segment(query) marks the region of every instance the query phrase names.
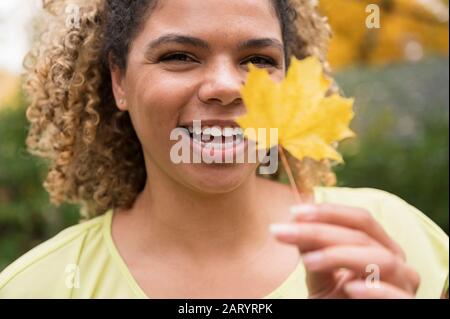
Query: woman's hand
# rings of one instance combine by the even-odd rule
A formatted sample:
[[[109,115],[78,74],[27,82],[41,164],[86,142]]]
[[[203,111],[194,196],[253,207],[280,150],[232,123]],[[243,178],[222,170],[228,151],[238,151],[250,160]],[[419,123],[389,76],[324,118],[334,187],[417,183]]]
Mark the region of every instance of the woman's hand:
[[[310,298],[414,298],[420,282],[419,274],[405,262],[405,255],[400,246],[393,241],[367,210],[359,208],[330,204],[305,204],[292,207],[293,223],[272,225],[271,229],[279,241],[298,246],[307,274],[307,282]]]

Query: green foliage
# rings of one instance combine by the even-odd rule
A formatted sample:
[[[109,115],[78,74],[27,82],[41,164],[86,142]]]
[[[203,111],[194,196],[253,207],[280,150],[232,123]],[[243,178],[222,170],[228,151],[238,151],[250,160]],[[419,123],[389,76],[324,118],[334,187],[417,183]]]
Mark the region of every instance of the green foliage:
[[[449,94],[448,90],[449,76],[448,58],[433,58],[416,65],[393,65],[383,70],[351,70],[338,75],[338,82],[349,96],[356,96],[356,119],[353,127],[358,135],[357,139],[345,141],[340,148],[344,154],[346,163],[336,169],[340,186],[363,187],[374,187],[396,194],[425,213],[436,222],[448,233],[449,203],[449,175],[448,158],[449,136]]]
[[[52,236],[65,227],[72,225],[78,221],[78,212],[77,207],[66,205],[57,208],[49,204],[48,196],[42,186],[46,171],[46,164],[26,152],[25,140],[27,132],[27,123],[25,115],[25,102],[20,95],[14,105],[0,108],[0,270],[8,264],[22,254],[44,240]]]

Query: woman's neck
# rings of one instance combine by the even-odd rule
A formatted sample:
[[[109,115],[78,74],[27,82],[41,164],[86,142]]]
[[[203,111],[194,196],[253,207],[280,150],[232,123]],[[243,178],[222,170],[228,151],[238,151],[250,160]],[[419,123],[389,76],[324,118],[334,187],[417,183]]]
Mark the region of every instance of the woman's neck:
[[[145,253],[151,253],[161,255],[168,253],[180,253],[189,258],[217,259],[218,255],[229,260],[245,255],[245,252],[257,250],[265,244],[270,236],[268,228],[271,221],[269,212],[271,208],[265,207],[263,199],[269,194],[264,194],[265,181],[255,175],[250,176],[245,182],[232,191],[222,194],[206,194],[187,188],[169,177],[152,175],[147,181],[145,188],[139,195],[126,218],[129,229],[137,230],[131,234],[139,250]]]

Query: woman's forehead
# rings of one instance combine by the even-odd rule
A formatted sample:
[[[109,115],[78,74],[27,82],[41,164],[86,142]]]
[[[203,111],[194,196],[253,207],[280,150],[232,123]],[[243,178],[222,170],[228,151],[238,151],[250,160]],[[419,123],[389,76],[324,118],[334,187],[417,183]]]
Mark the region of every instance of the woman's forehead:
[[[157,0],[154,12],[166,12],[175,15],[179,14],[185,16],[190,14],[211,16],[212,15],[224,15],[240,13],[244,15],[255,16],[262,15],[271,15],[276,18],[274,7],[274,0]]]
[[[144,27],[147,33],[149,32],[157,36],[163,33],[195,33],[199,35],[202,33],[220,33],[223,35],[229,34],[231,35],[235,32],[246,33],[250,36],[255,36],[272,38],[275,37],[281,38],[281,27],[271,0],[163,0],[159,0],[157,5],[148,17]]]

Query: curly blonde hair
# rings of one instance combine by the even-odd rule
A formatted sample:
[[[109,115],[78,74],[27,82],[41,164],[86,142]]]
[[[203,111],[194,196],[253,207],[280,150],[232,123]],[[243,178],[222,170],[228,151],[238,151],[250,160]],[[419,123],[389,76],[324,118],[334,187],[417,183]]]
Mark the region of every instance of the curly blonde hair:
[[[115,40],[109,29],[116,21],[112,21],[120,13],[111,0],[70,0],[80,9],[77,22],[66,14],[68,2],[63,0],[43,0],[44,7],[43,28],[24,62],[26,70],[24,88],[30,99],[27,115],[30,124],[27,145],[31,153],[48,160],[49,171],[43,185],[50,195],[51,202],[57,205],[63,202],[80,203],[84,217],[92,217],[102,214],[112,208],[130,208],[139,192],[143,189],[147,177],[142,149],[127,112],[121,112],[117,107],[112,93],[110,76],[106,57],[109,52],[115,53]],[[300,59],[310,56],[318,57],[329,72],[326,56],[331,32],[327,20],[318,14],[313,0],[277,0],[285,4],[285,11],[278,14],[289,21],[284,22],[283,32],[287,56],[294,55]],[[328,161],[316,162],[309,159],[296,164],[299,189],[309,189],[315,185],[334,185],[335,177]],[[131,38],[123,44],[125,51]],[[119,60],[124,56],[114,56]]]

